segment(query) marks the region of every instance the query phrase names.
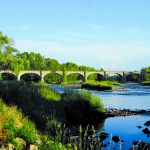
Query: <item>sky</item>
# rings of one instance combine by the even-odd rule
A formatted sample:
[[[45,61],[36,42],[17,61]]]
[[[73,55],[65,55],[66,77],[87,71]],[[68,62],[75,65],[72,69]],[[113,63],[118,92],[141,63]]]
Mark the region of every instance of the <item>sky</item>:
[[[69,62],[73,62],[79,65],[86,65],[100,69],[102,66],[105,70],[114,71],[131,71],[140,70],[141,68],[150,66],[150,8],[150,0],[23,0],[0,0],[0,31],[14,40],[14,46],[20,50],[20,52],[28,51],[29,52],[33,51],[37,53],[41,53],[43,56],[57,59],[60,63]]]

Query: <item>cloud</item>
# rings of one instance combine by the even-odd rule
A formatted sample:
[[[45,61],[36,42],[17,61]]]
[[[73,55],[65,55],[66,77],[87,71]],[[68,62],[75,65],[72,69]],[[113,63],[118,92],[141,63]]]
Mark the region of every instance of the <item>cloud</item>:
[[[75,45],[69,45],[46,41],[40,40],[16,40],[16,48],[18,48],[21,52],[26,51],[33,51],[39,53],[40,53],[46,57],[48,57],[56,59],[60,62],[62,63],[71,61],[76,63],[79,65],[86,65],[90,66],[95,67],[98,69],[102,67],[106,69],[111,71],[115,70],[122,70],[126,71],[135,70],[139,70],[143,67],[148,65],[150,53],[149,48],[150,50],[150,45],[147,43],[136,43],[136,44],[131,42],[127,43],[109,43],[105,44]]]

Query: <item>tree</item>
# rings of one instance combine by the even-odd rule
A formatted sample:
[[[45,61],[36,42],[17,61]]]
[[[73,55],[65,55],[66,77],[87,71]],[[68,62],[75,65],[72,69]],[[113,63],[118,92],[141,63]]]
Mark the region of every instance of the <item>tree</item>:
[[[63,69],[65,66],[66,70],[73,71],[77,71],[78,69],[78,65],[74,63],[70,62],[69,62],[62,64]]]
[[[11,70],[15,72],[17,74],[18,74],[20,70],[24,70],[24,64],[23,59],[15,57],[11,63]]]

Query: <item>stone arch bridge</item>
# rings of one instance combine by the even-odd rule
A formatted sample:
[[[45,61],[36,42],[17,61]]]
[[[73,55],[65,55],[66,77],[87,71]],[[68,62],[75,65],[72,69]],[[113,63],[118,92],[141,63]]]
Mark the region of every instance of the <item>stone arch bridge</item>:
[[[131,72],[127,71],[65,71],[65,75],[66,77],[71,74],[79,74],[83,77],[84,81],[85,82],[86,82],[89,75],[94,74],[98,74],[102,76],[103,76],[104,79],[107,80],[107,78],[109,75],[113,75],[115,74],[120,76],[121,78],[122,76],[122,81],[125,82],[126,82],[126,77],[127,75],[132,73],[135,74],[139,75],[140,79],[139,77],[139,81],[140,83],[143,79],[143,73],[140,71],[135,71]],[[14,75],[17,79],[17,80],[21,80],[22,75],[29,74],[35,74],[39,76],[42,82],[43,80],[44,82],[44,77],[49,74],[57,74],[61,76],[62,77],[64,76],[64,72],[62,71],[51,71],[37,70],[33,71],[35,70],[27,70],[19,71],[19,73],[17,73],[17,74],[12,71],[8,70],[2,70],[1,72],[0,70],[0,74],[6,73]]]

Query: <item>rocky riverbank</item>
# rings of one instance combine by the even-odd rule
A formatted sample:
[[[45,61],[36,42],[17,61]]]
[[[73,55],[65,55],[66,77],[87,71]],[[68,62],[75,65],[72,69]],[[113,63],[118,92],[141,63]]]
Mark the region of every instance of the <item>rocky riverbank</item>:
[[[124,109],[120,109],[108,108],[106,111],[106,113],[108,117],[123,116],[136,115],[140,114],[143,115],[150,114],[150,110],[136,110]]]

